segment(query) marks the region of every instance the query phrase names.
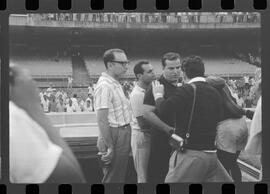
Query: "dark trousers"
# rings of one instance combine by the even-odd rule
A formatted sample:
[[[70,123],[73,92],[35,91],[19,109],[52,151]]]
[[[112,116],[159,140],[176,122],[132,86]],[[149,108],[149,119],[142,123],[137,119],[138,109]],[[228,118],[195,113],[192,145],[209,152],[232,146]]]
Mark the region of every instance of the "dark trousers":
[[[148,172],[148,182],[151,183],[164,183],[166,176],[168,172],[169,163],[170,155],[172,150],[168,143],[169,141],[168,137],[164,132],[158,131],[153,131],[158,129],[153,129],[152,135],[151,148],[149,159]]]
[[[237,153],[232,153],[221,150],[217,150],[217,156],[219,160],[227,171],[232,177],[235,182],[241,182],[242,178],[240,167],[238,165],[237,160],[239,156],[240,152],[240,151],[235,152]]]

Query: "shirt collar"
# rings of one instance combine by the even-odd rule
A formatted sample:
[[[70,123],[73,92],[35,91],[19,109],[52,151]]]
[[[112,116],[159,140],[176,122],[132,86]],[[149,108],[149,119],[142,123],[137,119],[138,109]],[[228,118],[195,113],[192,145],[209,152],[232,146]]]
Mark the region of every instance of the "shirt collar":
[[[136,86],[138,90],[145,93],[145,89],[139,86],[137,82]]]
[[[195,82],[206,82],[206,79],[203,77],[194,77],[196,78],[192,78],[188,83],[189,84]]]
[[[104,77],[117,84],[120,84],[119,81],[118,81],[111,76],[107,73],[106,72],[102,72],[101,76],[102,75]]]
[[[163,74],[162,74],[159,79],[159,80],[163,85],[164,83],[170,85],[174,87],[178,87],[166,80],[166,79]]]

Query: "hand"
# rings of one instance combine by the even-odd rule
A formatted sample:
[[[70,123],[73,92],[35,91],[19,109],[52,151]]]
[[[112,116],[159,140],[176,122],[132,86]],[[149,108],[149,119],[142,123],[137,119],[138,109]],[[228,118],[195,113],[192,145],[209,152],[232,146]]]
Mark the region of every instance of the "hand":
[[[175,134],[173,134],[170,138],[169,143],[171,147],[177,150],[183,145],[184,140],[179,136]]]
[[[160,84],[160,82],[158,81],[153,81],[152,84],[152,92],[155,99],[155,100],[159,98],[164,96],[164,85]]]
[[[105,154],[101,156],[101,160],[107,165],[111,163],[114,156],[114,152],[112,148],[108,148],[106,153]]]

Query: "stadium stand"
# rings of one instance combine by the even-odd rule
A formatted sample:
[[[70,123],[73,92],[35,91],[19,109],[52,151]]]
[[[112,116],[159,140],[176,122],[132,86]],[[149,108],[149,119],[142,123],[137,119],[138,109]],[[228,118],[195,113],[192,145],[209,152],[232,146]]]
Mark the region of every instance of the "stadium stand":
[[[205,65],[206,75],[217,75],[222,76],[239,77],[245,74],[247,74],[253,77],[256,67],[246,62],[233,57],[220,56],[210,55],[209,54],[204,56],[199,55],[204,59]],[[130,58],[131,63],[126,74],[127,77],[134,78],[133,68],[136,63],[140,60],[145,59],[149,60],[154,67],[156,74],[160,75],[162,71],[161,61],[160,56],[142,57],[137,56]],[[101,57],[92,57],[88,56],[85,58],[86,64],[87,69],[90,77],[95,78],[99,76],[101,72],[105,71],[105,67]]]
[[[40,78],[44,77],[56,78],[61,77],[63,78],[69,76],[67,75],[72,75],[72,71],[71,60],[68,58],[60,58],[56,61],[54,57],[55,56],[46,54],[40,53],[37,54],[24,52],[25,53],[15,53],[11,54],[11,62],[13,62],[18,65],[22,66],[30,71],[31,74],[33,78]]]

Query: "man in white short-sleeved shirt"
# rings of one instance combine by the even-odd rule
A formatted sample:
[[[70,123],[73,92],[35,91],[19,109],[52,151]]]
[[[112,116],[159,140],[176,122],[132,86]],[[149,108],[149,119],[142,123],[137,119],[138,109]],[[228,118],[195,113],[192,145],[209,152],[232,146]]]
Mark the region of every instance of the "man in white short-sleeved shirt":
[[[131,119],[131,111],[130,104],[124,93],[119,80],[122,75],[126,73],[129,62],[124,51],[120,49],[110,49],[105,52],[103,57],[106,70],[100,77],[95,88],[94,95],[94,104],[97,116],[97,120],[99,128],[99,135],[97,143],[98,150],[101,155],[101,162],[104,164],[103,169],[104,176],[102,182],[105,183],[121,183],[125,182],[126,170],[127,170],[129,155],[131,148],[130,142],[131,136],[131,129],[130,125]]]
[[[131,144],[134,163],[135,169],[137,173],[137,179],[138,183],[147,183],[147,178],[148,164],[151,146],[151,141],[150,126],[147,126],[147,124],[143,118],[143,115],[145,111],[145,106],[143,103],[145,94],[145,90],[149,87],[151,83],[155,78],[154,70],[151,64],[147,61],[140,61],[135,65],[134,69],[134,73],[138,81],[138,82],[133,89],[130,95],[130,101],[133,114],[131,126],[132,128]]]

